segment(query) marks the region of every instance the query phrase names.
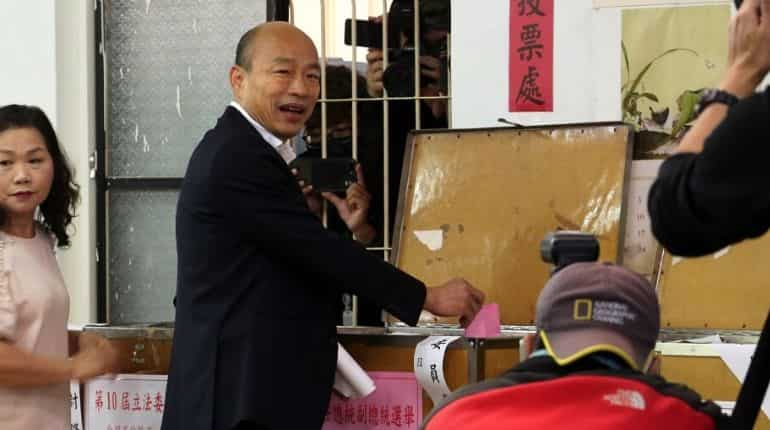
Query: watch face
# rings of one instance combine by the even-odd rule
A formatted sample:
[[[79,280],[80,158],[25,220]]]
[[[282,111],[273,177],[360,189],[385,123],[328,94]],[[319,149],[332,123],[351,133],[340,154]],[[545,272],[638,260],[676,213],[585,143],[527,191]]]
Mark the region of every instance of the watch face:
[[[703,93],[697,105],[696,110],[699,114],[709,105],[713,103],[721,103],[730,107],[738,102],[738,98],[732,94],[722,90],[710,88],[703,91]]]
[[[706,89],[702,94],[699,101],[699,104],[706,105],[714,101],[717,94],[717,91],[714,89]]]

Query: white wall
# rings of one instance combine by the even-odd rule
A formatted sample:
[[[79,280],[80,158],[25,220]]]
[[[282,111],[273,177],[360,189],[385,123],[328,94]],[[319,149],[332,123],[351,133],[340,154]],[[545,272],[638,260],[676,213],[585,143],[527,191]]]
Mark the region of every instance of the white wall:
[[[452,126],[458,128],[505,126],[496,120],[502,118],[526,125],[605,121],[621,120],[620,99],[621,18],[619,9],[592,9],[592,0],[555,0],[554,37],[554,113],[508,113],[508,78],[509,0],[484,0],[481,8],[481,2],[464,0],[452,0],[452,42],[451,51],[452,73]]]
[[[352,61],[352,48],[344,44],[344,20],[353,17],[353,4],[355,4],[355,11],[356,19],[364,20],[371,16],[381,15],[383,10],[387,10],[392,0],[334,0],[325,0],[324,14],[325,18],[325,55],[330,58],[341,58],[347,61]],[[321,56],[321,0],[292,0],[294,24],[308,34],[313,40]],[[365,62],[366,48],[359,48],[356,52],[356,62]]]
[[[70,249],[58,252],[58,257],[71,297],[70,321],[79,323],[95,321],[95,272],[94,251],[95,247],[93,207],[94,187],[88,176],[88,156],[94,143],[93,74],[93,0],[69,0],[65,1],[47,0],[1,0],[0,9],[0,105],[15,103],[37,105],[45,111],[56,128],[58,136],[76,171],[76,180],[81,186],[80,216],[75,219],[76,232]]]
[[[1,0],[0,5],[0,58],[2,62],[0,69],[0,106],[12,103],[37,105],[45,112],[56,126],[56,83],[55,19],[54,0],[31,0],[17,1]]]
[[[56,25],[57,131],[75,171],[75,180],[80,186],[81,201],[78,210],[79,216],[74,220],[75,232],[71,248],[59,253],[58,258],[71,295],[70,321],[75,323],[96,322],[96,266],[95,253],[96,233],[95,182],[89,178],[89,156],[95,148],[95,135],[94,26],[93,22],[94,12],[92,0],[58,0],[56,4]]]

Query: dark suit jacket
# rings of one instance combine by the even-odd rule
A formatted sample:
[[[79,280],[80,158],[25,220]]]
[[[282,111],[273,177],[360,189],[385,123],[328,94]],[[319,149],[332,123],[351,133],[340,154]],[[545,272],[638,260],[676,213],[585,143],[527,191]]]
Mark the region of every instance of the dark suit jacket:
[[[175,329],[162,430],[230,429],[242,422],[253,422],[256,428],[283,429],[320,429],[326,412],[336,364],[335,308],[342,290],[374,300],[403,321],[415,325],[425,298],[424,284],[365,251],[361,246],[325,230],[317,218],[311,214],[299,187],[285,162],[236,109],[229,106],[214,128],[206,133],[191,157],[178,202],[176,220],[178,267]]]

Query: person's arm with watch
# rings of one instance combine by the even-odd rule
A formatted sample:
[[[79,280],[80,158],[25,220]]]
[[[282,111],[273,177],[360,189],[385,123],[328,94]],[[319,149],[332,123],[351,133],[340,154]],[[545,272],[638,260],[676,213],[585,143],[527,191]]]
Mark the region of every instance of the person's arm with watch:
[[[770,22],[762,9],[769,6],[766,0],[747,0],[743,4],[731,23],[729,34],[728,69],[718,88],[705,91],[700,102],[698,119],[682,140],[676,152],[686,152],[701,153],[706,139],[711,133],[726,117],[728,109],[743,99],[752,95],[770,68]]]
[[[754,91],[770,68],[770,0],[745,0],[731,23],[729,34],[728,69],[718,88],[704,93],[699,108],[699,116],[680,144],[675,154],[663,163],[648,198],[648,207],[653,234],[663,246],[675,255],[688,256],[704,255],[745,239],[761,236],[770,226],[770,89],[755,95]]]

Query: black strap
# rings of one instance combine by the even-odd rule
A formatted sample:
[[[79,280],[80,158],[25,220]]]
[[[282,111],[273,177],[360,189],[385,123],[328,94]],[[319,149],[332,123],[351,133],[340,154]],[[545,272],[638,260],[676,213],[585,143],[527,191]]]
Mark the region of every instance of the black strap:
[[[746,376],[738,396],[732,415],[732,422],[731,429],[740,430],[752,430],[770,381],[770,309],[768,314]]]

